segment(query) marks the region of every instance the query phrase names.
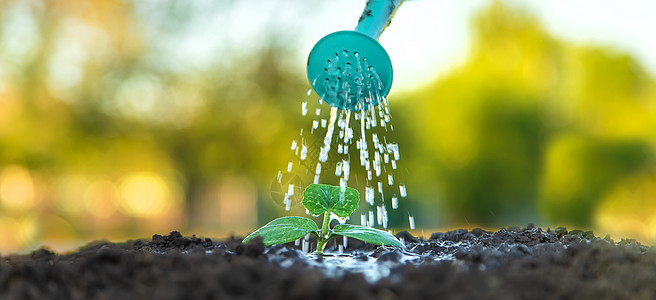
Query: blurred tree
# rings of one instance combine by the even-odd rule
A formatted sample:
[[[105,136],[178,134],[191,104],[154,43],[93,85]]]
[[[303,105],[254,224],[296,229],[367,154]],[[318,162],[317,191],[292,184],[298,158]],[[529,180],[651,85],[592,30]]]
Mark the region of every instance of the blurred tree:
[[[550,37],[533,17],[524,12],[512,9],[497,1],[479,15],[474,21],[474,36],[468,61],[449,75],[421,91],[405,95],[401,128],[412,128],[414,142],[408,150],[414,177],[410,180],[418,186],[423,201],[435,201],[445,212],[427,223],[437,224],[441,221],[460,223],[464,221],[488,226],[515,223],[539,222],[543,216],[552,222],[582,226],[591,226],[596,207],[606,192],[623,177],[653,168],[650,158],[653,150],[653,120],[655,95],[650,87],[653,83],[630,57],[601,48],[577,47]]]
[[[124,176],[136,172],[151,172],[165,178],[171,192],[180,184],[187,203],[184,213],[193,213],[201,191],[225,175],[249,178],[266,196],[270,182],[288,158],[290,139],[300,126],[298,99],[303,96],[306,86],[304,76],[291,72],[287,36],[273,31],[268,39],[229,58],[217,57],[201,67],[183,67],[184,61],[172,61],[169,49],[161,46],[175,35],[184,36],[215,17],[230,11],[233,1],[188,5],[176,1],[144,2],[108,0],[81,4],[76,1],[5,1],[0,3],[3,42],[0,46],[0,84],[3,88],[0,103],[0,130],[0,167],[13,164],[24,166],[46,177],[51,193],[46,197],[55,203],[63,201],[54,191],[58,181],[72,173],[91,178],[107,178],[119,184]],[[61,216],[73,223],[82,235],[94,231],[94,227],[85,225],[86,219],[74,216],[54,205],[43,213]],[[134,222],[123,223],[124,229],[138,230],[144,222],[133,216]],[[198,219],[187,215],[187,226],[195,226]]]

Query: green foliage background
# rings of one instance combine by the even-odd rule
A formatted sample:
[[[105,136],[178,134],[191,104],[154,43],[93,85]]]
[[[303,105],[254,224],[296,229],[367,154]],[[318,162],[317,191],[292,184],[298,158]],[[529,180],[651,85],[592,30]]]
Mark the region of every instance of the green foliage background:
[[[417,176],[413,180],[423,191],[418,201],[438,201],[451,222],[458,222],[458,218],[467,218],[469,222],[499,225],[514,222],[521,224],[535,220],[551,223],[584,227],[593,225],[601,204],[608,193],[629,178],[636,176],[653,176],[654,124],[655,87],[653,78],[630,56],[608,48],[574,45],[550,36],[532,16],[516,11],[496,2],[473,21],[475,36],[469,58],[465,64],[421,91],[405,95],[401,110],[406,123],[398,127],[410,129],[406,148]],[[644,209],[653,210],[653,205]]]

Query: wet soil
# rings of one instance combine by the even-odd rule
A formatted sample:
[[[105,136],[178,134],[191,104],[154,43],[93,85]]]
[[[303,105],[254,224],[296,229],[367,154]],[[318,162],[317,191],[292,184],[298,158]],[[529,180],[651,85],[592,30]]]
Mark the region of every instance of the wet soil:
[[[264,247],[260,239],[243,246],[238,238],[216,241],[207,238],[184,237],[176,231],[165,236],[155,235],[149,240],[128,241],[124,243],[94,242],[73,253],[59,254],[43,249],[24,255],[3,256],[0,260],[0,299],[245,299],[656,299],[656,249],[647,247],[632,240],[613,241],[608,238],[598,238],[591,232],[540,229],[530,225],[525,228],[511,228],[490,232],[478,229],[434,233],[427,240],[402,232],[396,235],[405,241],[408,250],[372,246],[350,239],[342,255],[338,252],[340,240],[329,244],[329,254],[322,259],[305,253],[293,243],[282,246]]]

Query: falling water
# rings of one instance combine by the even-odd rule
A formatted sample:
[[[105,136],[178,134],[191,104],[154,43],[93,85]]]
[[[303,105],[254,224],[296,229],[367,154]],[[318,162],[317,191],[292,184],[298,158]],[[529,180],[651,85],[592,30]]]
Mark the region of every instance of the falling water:
[[[350,56],[345,50],[341,55],[337,54],[326,62],[325,71],[328,75],[323,85],[324,88],[317,101],[302,100],[301,114],[311,126],[309,130],[311,136],[304,136],[302,128],[298,138],[292,141],[291,149],[296,156],[298,166],[304,166],[306,175],[311,177],[313,183],[331,183],[337,181],[343,189],[347,186],[362,188],[361,193],[364,198],[368,211],[361,215],[361,224],[369,227],[379,226],[387,230],[388,224],[388,207],[395,211],[399,206],[399,200],[407,197],[406,185],[399,181],[397,176],[398,166],[401,157],[398,144],[392,141],[386,134],[393,132],[392,119],[387,97],[382,94],[383,86],[375,69],[368,65],[366,57],[361,58],[357,52]],[[285,196],[285,207],[288,211],[294,194],[292,185]],[[353,166],[361,167],[364,177],[351,178],[351,171]],[[414,217],[408,216],[408,227],[414,229]],[[295,170],[297,175],[299,169],[289,162],[287,171]],[[324,102],[342,105],[330,106],[329,110],[324,109]],[[307,89],[307,96],[312,96],[312,89]],[[316,78],[312,84],[319,90],[320,85],[316,85]],[[329,116],[322,115],[323,111],[329,111]],[[352,109],[341,109],[335,106],[348,107]],[[316,103],[316,107],[310,107],[312,103]],[[314,114],[307,113],[314,110]]]

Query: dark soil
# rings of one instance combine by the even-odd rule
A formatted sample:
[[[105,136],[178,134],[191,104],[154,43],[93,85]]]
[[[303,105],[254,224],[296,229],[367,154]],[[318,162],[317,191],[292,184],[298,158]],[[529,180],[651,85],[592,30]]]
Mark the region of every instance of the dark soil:
[[[154,235],[151,241],[130,241],[123,243],[94,242],[73,253],[59,255],[43,248],[27,255],[2,257],[0,264],[0,299],[131,299],[135,298],[164,299],[479,299],[656,299],[656,251],[631,240],[614,241],[595,237],[591,232],[567,231],[562,228],[544,231],[530,225],[526,228],[503,229],[493,233],[478,229],[434,233],[427,241],[403,232],[396,235],[408,245],[408,251],[368,245],[351,239],[343,255],[329,255],[322,261],[299,250],[293,245],[264,247],[260,239],[243,246],[238,238],[216,242],[208,238],[184,237],[176,231],[166,236]],[[351,259],[345,266],[336,266],[329,260]],[[367,273],[357,268],[381,271]],[[333,241],[328,246],[337,251]]]

